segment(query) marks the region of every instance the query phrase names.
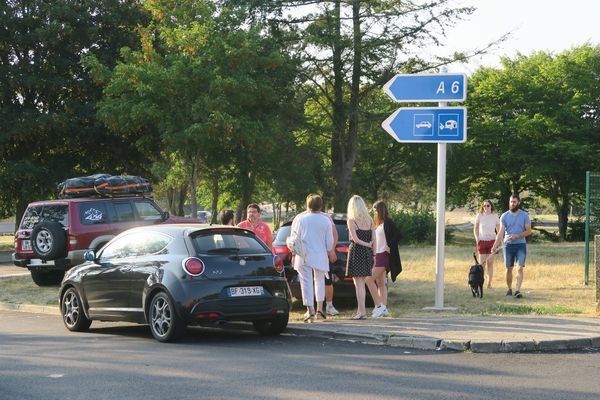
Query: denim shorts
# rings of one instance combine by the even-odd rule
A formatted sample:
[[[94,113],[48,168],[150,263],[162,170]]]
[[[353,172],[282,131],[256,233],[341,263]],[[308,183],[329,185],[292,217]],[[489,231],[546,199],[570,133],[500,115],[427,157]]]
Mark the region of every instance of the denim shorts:
[[[508,244],[503,250],[504,257],[505,263],[506,268],[512,268],[515,264],[515,263],[519,266],[524,267],[526,258],[526,243],[520,243],[518,244]]]

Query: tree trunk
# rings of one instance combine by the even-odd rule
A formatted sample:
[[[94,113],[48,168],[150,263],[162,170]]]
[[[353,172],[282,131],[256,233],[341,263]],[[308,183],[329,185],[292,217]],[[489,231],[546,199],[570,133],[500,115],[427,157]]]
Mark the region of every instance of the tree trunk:
[[[217,223],[218,213],[217,208],[218,204],[219,192],[219,171],[215,168],[212,175],[212,193],[211,212],[212,214],[210,223],[212,224]]]
[[[28,204],[27,200],[24,199],[20,197],[17,197],[16,202],[15,228],[15,232],[17,231],[21,222],[23,215],[26,210]]]
[[[199,171],[199,163],[196,158],[191,160],[188,166],[190,170],[188,176],[188,181],[191,199],[190,203],[191,207],[191,217],[196,219],[197,215],[197,198],[196,193],[197,195],[197,186]]]
[[[566,240],[567,235],[568,221],[570,205],[569,196],[567,195],[562,195],[557,205],[558,225],[559,231],[559,237],[561,241]]]
[[[180,186],[176,191],[177,201],[177,213],[174,215],[183,216],[184,216],[184,206],[186,198],[187,188],[188,185],[184,182]]]

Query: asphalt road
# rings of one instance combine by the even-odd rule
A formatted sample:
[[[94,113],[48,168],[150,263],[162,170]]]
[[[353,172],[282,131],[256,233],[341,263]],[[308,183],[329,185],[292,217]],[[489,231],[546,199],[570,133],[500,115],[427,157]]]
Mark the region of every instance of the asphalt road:
[[[0,312],[0,398],[9,400],[98,399],[316,399],[503,399],[597,399],[600,387],[597,370],[600,366],[600,354],[592,352],[545,354],[486,354],[408,351],[403,349],[284,335],[276,338],[263,338],[251,331],[191,330],[181,344],[161,344],[153,340],[146,326],[94,322],[91,331],[86,333],[68,333],[57,316],[7,312]]]

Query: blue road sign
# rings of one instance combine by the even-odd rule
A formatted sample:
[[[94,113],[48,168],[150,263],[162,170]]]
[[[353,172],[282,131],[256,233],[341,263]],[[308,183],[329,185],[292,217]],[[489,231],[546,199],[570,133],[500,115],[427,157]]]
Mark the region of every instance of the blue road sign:
[[[382,123],[382,127],[398,142],[456,143],[462,143],[466,141],[467,111],[465,107],[439,107],[435,108],[400,108]]]
[[[456,101],[464,101],[466,98],[467,86],[467,78],[465,74],[459,73],[453,73],[451,74],[399,74],[394,77],[384,85],[383,89],[391,98],[397,102],[433,102]]]

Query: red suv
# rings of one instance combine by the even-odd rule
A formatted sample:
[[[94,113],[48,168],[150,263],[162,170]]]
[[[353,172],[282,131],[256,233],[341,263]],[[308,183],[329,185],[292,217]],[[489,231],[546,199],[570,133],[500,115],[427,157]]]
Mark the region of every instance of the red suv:
[[[73,266],[84,262],[84,253],[88,250],[98,251],[101,247],[118,234],[123,231],[136,226],[165,223],[194,223],[198,220],[178,217],[170,217],[168,212],[164,212],[151,198],[141,196],[75,198],[35,202],[28,205],[15,236],[15,253],[13,253],[13,261],[15,265],[29,269],[33,280],[39,286],[55,285],[61,282],[65,271]]]

